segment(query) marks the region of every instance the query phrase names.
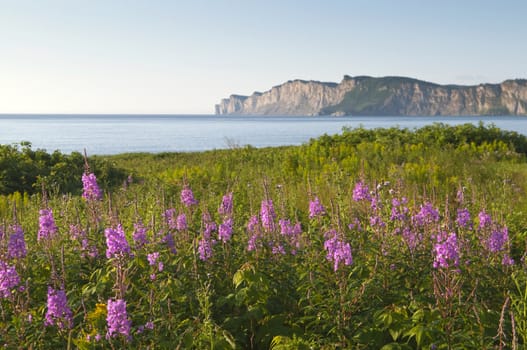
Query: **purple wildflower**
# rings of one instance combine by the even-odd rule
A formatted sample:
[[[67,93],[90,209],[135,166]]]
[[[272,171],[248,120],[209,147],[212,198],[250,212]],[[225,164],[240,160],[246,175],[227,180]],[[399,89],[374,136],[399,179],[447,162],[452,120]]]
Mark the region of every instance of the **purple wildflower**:
[[[404,196],[400,202],[397,198],[392,198],[392,204],[390,220],[395,221],[403,221],[407,218],[408,209],[405,205],[407,202],[407,200]]]
[[[286,252],[282,244],[276,244],[272,246],[272,253],[275,255],[285,255],[286,253]]]
[[[255,233],[250,237],[248,241],[248,245],[247,250],[250,251],[254,251],[257,249],[258,245],[258,234]]]
[[[136,247],[140,248],[141,247],[148,243],[147,234],[147,229],[140,220],[138,222],[134,224],[134,230],[132,234],[132,237]]]
[[[179,231],[183,231],[187,229],[188,227],[187,221],[186,214],[182,213],[183,214],[178,215],[176,219],[176,229]]]
[[[256,229],[259,223],[259,220],[257,215],[253,215],[255,216],[251,216],[247,224],[247,228],[248,232],[253,233],[257,232],[256,231]]]
[[[231,216],[233,211],[233,193],[231,192],[223,196],[221,205],[218,210],[218,211],[220,215]]]
[[[159,261],[159,252],[152,252],[154,253],[147,254],[147,259],[149,263],[150,266],[155,266],[157,263],[157,266],[158,272],[162,272],[164,268],[164,266],[163,262]]]
[[[504,254],[503,258],[502,259],[502,265],[507,266],[509,266],[514,265],[515,261],[507,254]]]
[[[47,326],[51,326],[56,325],[59,329],[72,328],[73,318],[71,309],[67,306],[67,299],[65,291],[61,289],[56,290],[49,286],[47,294],[47,311],[45,316],[45,320],[44,324]]]
[[[350,230],[356,230],[360,232],[362,231],[362,226],[359,219],[358,218],[354,218],[352,222],[352,223],[349,224],[348,227]]]
[[[0,260],[0,298],[9,298],[11,295],[11,291],[20,283],[20,279],[18,274],[14,266],[11,266]]]
[[[370,226],[374,227],[377,226],[381,228],[385,227],[386,225],[382,218],[381,217],[377,215],[374,215],[370,217]]]
[[[457,240],[457,236],[454,232],[447,236],[445,232],[437,236],[438,243],[434,245],[434,249],[435,255],[433,264],[434,268],[447,268],[450,266],[459,266],[459,249]]]
[[[151,330],[154,329],[154,323],[152,321],[148,321],[145,325],[144,327],[147,329]]]
[[[182,190],[180,195],[181,203],[185,205],[186,207],[190,207],[194,205],[198,204],[198,202],[194,197],[194,195],[191,189],[187,186],[185,186]]]
[[[260,214],[262,225],[265,230],[269,232],[273,231],[275,227],[275,225],[274,221],[276,217],[272,200],[263,200],[261,203],[261,209]]]
[[[420,242],[420,238],[418,234],[417,234],[409,228],[405,227],[402,231],[402,236],[406,244],[411,252],[413,252],[417,247]]]
[[[173,230],[177,228],[177,220],[175,216],[176,216],[176,209],[172,208],[170,208],[166,210],[165,211],[162,215],[164,217],[165,221],[170,229]]]
[[[472,228],[470,212],[466,208],[462,208],[457,210],[457,215],[456,222],[459,227],[466,228]]]
[[[433,207],[431,203],[427,202],[425,204],[420,206],[420,211],[416,215],[412,216],[413,223],[417,226],[422,226],[433,223],[439,221],[439,212]]]
[[[502,251],[507,243],[509,238],[508,234],[508,230],[506,226],[502,230],[496,229],[493,230],[490,235],[487,241],[487,247],[490,252],[495,253]]]
[[[8,254],[9,258],[13,259],[18,258],[24,258],[27,253],[26,245],[24,237],[24,233],[22,229],[19,225],[14,225],[10,227],[12,232],[9,238],[8,247]]]
[[[150,266],[154,266],[156,263],[159,257],[159,252],[152,252],[154,253],[147,254],[147,259],[149,263]]]
[[[371,196],[369,192],[369,187],[366,185],[361,181],[360,181],[355,184],[355,186],[353,192],[352,197],[354,201],[359,201],[364,200],[371,201]]]
[[[320,216],[324,215],[326,213],[324,207],[317,196],[316,198],[315,196],[314,200],[310,201],[309,204],[309,218],[311,219]]]
[[[456,197],[456,201],[461,204],[462,203],[464,202],[464,193],[463,189],[459,189],[457,192]]]
[[[83,188],[83,192],[82,197],[89,201],[96,201],[102,199],[102,192],[97,183],[96,176],[92,173],[89,174],[83,173],[82,178]]]
[[[486,227],[490,227],[492,223],[492,221],[490,215],[485,212],[485,210],[483,210],[478,214],[479,222],[479,228],[482,229]]]
[[[124,231],[121,224],[119,224],[116,229],[108,228],[105,230],[106,244],[107,245],[106,256],[108,259],[120,256],[126,254],[131,255],[131,250],[127,240],[126,239]]]
[[[172,254],[177,254],[177,250],[176,250],[174,238],[171,232],[167,233],[163,240],[166,244]]]
[[[209,239],[211,238],[212,234],[212,232],[216,231],[217,227],[215,222],[211,219],[210,215],[208,212],[204,212],[202,216],[202,220],[204,228],[203,234],[204,238]]]
[[[221,241],[225,243],[226,242],[230,240],[232,235],[233,229],[233,220],[232,218],[228,218],[221,224],[220,225],[218,231],[218,236]]]
[[[122,299],[117,299],[114,301],[109,298],[107,306],[107,319],[108,333],[107,333],[109,337],[114,337],[120,334],[124,335],[128,337],[130,336],[131,321],[128,318],[126,307],[126,302]]]
[[[200,240],[198,244],[198,248],[199,256],[202,261],[206,261],[212,257],[212,252],[213,254],[212,248],[212,244],[210,239],[209,239],[204,238]]]
[[[338,239],[338,233],[334,230],[330,230],[326,235],[327,239],[324,244],[324,248],[327,252],[326,259],[329,261],[334,263],[334,271],[337,271],[341,262],[348,266],[352,264],[353,262],[350,244],[345,242]]]
[[[39,211],[40,216],[39,217],[39,229],[37,238],[39,241],[43,239],[50,239],[54,237],[58,229],[53,218],[53,214],[51,209],[43,209]]]

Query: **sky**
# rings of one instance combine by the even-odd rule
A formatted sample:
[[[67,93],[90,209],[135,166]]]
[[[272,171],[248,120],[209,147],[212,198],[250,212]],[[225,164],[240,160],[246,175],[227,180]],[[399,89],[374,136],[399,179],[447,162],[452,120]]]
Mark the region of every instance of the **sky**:
[[[288,80],[297,79],[340,82],[344,75],[406,76],[443,84],[475,85],[481,83],[495,83],[514,78],[527,78],[527,0],[330,0],[171,0],[61,0],[0,0],[0,113],[212,114],[216,103],[232,94],[249,95],[256,91],[265,91]]]

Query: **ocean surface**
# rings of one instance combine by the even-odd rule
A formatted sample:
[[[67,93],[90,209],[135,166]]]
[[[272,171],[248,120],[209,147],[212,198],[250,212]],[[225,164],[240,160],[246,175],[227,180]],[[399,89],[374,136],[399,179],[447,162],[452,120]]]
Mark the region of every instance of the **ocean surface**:
[[[478,124],[481,120],[484,124],[494,124],[502,129],[516,131],[527,136],[527,117],[385,117],[339,117],[319,116],[293,117],[192,115],[18,115],[0,114],[0,144],[10,144],[30,141],[34,149],[59,150],[64,153],[86,150],[89,155],[100,154],[115,154],[129,152],[175,152],[200,151],[250,145],[257,147],[288,145],[299,145],[324,134],[333,134],[340,133],[343,127],[356,127],[373,128],[398,126],[412,129],[438,122],[453,125],[468,123]]]

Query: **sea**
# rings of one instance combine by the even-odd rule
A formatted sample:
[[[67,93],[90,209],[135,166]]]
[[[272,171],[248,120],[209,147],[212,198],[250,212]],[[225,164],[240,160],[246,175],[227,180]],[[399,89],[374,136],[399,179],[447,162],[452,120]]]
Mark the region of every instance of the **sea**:
[[[31,143],[33,149],[43,149],[49,152],[57,150],[66,153],[86,151],[88,155],[107,155],[137,152],[159,153],[164,152],[183,152],[202,151],[246,146],[263,147],[303,144],[324,134],[331,135],[341,133],[344,128],[377,128],[396,127],[413,129],[436,123],[455,125],[467,123],[490,125],[527,135],[527,117],[495,116],[473,117],[454,117],[346,116],[341,117],[323,116],[234,116],[212,115],[101,115],[0,114],[0,144],[19,144],[27,141]]]

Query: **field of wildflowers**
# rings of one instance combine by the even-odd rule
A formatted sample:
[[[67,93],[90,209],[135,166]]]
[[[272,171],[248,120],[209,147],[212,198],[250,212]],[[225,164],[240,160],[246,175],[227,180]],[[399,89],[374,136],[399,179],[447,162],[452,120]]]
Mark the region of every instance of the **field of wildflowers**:
[[[490,349],[523,348],[527,342],[527,276],[525,262],[527,227],[527,161],[527,140],[519,135],[483,125],[451,127],[438,125],[418,129],[345,130],[340,136],[324,136],[303,146],[266,149],[242,148],[193,154],[121,155],[102,159],[130,174],[121,187],[103,186],[87,164],[103,161],[99,158],[88,159],[76,190],[60,193],[46,188],[46,178],[40,179],[41,193],[0,195],[0,344],[9,349],[77,348],[82,349],[189,349]]]

